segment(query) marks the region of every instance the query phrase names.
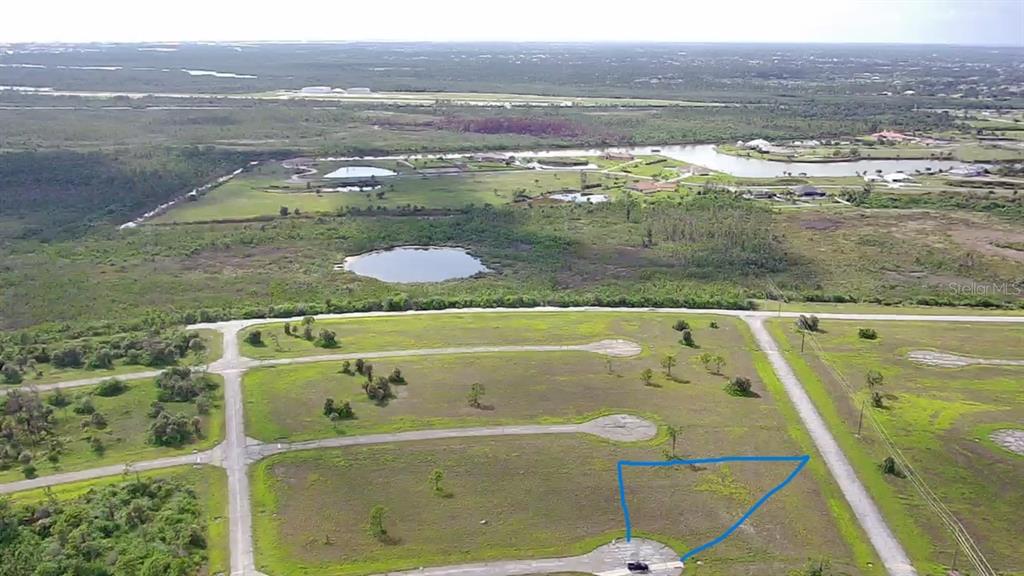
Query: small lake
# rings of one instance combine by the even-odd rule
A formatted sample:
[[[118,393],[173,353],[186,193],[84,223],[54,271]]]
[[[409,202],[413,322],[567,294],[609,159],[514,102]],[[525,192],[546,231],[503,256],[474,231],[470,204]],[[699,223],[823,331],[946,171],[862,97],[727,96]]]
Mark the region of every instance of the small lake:
[[[406,246],[348,257],[344,260],[343,269],[361,276],[371,277],[385,282],[396,283],[440,282],[445,280],[470,277],[476,274],[489,271],[480,261],[461,248]]]
[[[382,168],[370,166],[345,166],[326,174],[324,178],[359,178],[382,177],[395,176],[397,172]]]

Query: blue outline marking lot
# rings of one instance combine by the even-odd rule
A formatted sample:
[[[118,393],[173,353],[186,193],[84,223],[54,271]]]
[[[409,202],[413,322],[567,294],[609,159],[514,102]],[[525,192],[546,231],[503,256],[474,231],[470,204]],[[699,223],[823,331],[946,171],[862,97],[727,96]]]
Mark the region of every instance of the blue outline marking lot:
[[[760,507],[772,496],[779,491],[794,479],[810,460],[809,454],[800,456],[732,456],[712,458],[658,461],[618,461],[617,468],[620,502],[625,517],[626,533],[626,541],[630,542],[632,535],[632,526],[627,501],[623,476],[623,470],[624,466],[637,467],[656,467],[697,464],[707,464],[731,462],[798,462],[797,467],[779,484],[770,490],[757,501],[741,518],[718,537],[687,552],[681,556],[680,560],[684,561],[698,553],[719,544],[734,532]]]

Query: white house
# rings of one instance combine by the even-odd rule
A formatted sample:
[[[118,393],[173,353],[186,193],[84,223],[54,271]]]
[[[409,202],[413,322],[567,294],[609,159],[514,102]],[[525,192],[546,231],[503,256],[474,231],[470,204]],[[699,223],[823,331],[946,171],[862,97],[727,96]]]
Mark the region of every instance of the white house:
[[[771,143],[766,140],[762,139],[754,139],[743,144],[743,147],[750,149],[760,150],[771,146]]]
[[[326,94],[331,93],[332,89],[330,86],[308,86],[300,89],[300,93],[305,94]]]
[[[883,177],[886,182],[892,183],[908,181],[914,179],[912,177],[902,172],[895,172],[893,173],[887,174]]]

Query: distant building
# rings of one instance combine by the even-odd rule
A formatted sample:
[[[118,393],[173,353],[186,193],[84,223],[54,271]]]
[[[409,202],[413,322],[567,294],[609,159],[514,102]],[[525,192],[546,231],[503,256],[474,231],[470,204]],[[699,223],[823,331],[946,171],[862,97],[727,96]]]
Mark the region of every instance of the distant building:
[[[902,172],[896,172],[888,174],[884,175],[883,178],[886,182],[892,183],[908,181],[914,179],[910,176]]]
[[[891,131],[881,131],[871,135],[872,138],[876,140],[884,140],[901,142],[904,141],[916,141],[917,137],[910,136],[899,132]]]
[[[347,90],[348,94],[371,94],[372,92],[370,88],[364,87],[352,87]]]
[[[825,197],[826,193],[814,186],[810,185],[801,185],[793,188],[793,191],[796,196],[804,198],[816,198]]]
[[[867,182],[878,182],[883,180],[884,179],[880,176],[876,174],[865,174],[863,179]]]
[[[749,149],[759,150],[770,147],[772,145],[769,141],[762,139],[755,139],[750,141],[743,143],[742,147]]]
[[[663,191],[676,191],[676,184],[669,182],[660,182],[645,180],[630,183],[627,187],[631,190],[643,193],[649,193]]]
[[[329,86],[308,86],[300,89],[300,93],[305,94],[327,94],[332,92],[332,88]]]
[[[608,151],[603,156],[604,159],[614,161],[630,161],[634,160],[634,156],[627,152],[616,152]]]
[[[962,177],[975,177],[985,175],[987,171],[984,166],[969,165],[961,166],[950,170],[949,174],[952,175]]]

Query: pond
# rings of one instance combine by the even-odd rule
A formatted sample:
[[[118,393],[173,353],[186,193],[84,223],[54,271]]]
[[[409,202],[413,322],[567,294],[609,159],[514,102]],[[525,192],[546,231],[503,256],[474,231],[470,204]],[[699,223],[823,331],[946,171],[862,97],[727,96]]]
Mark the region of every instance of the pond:
[[[397,172],[382,168],[370,166],[345,166],[326,174],[324,178],[359,178],[382,177],[394,176]]]
[[[405,246],[347,257],[341,267],[345,270],[361,276],[371,277],[385,282],[396,283],[439,282],[451,279],[471,277],[476,274],[489,271],[481,261],[460,248]]]

